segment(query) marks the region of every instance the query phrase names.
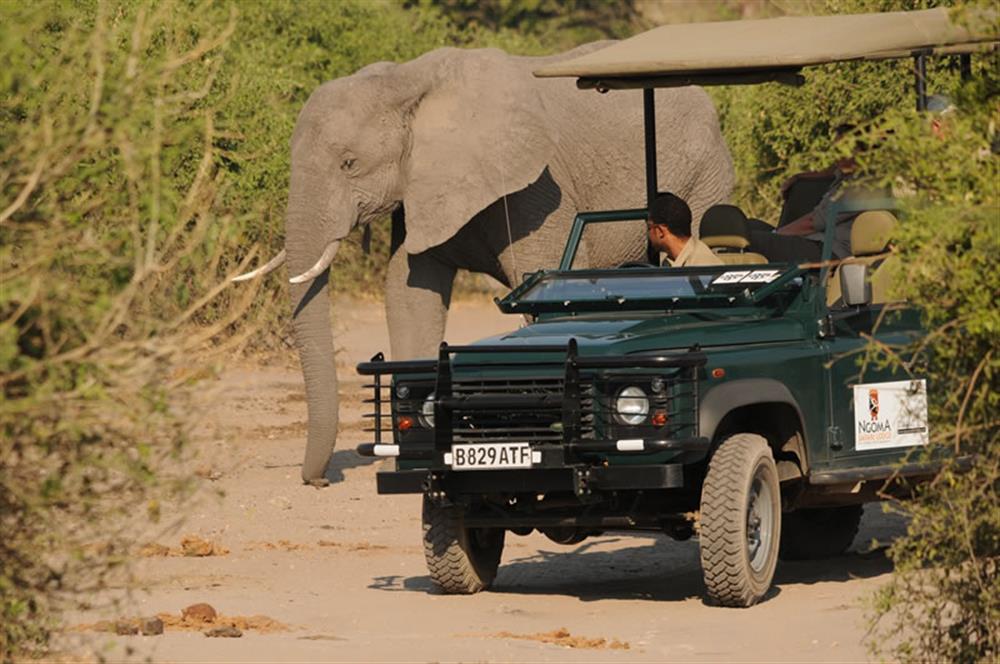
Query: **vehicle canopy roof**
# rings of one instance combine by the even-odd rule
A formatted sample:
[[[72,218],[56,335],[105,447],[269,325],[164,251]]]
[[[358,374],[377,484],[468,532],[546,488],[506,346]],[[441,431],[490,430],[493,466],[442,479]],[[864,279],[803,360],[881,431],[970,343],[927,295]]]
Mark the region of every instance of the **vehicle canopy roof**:
[[[966,25],[955,22],[945,8],[918,11],[816,16],[792,16],[766,19],[663,25],[587,55],[548,65],[534,72],[537,77],[578,77],[578,87],[605,89],[665,87],[689,85],[757,83],[771,81],[799,84],[797,73],[805,66],[856,60],[881,60],[933,54],[962,54],[995,49],[1000,38],[996,32],[996,16],[991,12],[968,13]]]

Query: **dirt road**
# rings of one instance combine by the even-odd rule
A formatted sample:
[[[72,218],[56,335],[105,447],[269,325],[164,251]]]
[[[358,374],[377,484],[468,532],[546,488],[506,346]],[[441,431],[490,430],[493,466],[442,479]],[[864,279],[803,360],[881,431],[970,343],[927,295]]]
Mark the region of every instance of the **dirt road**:
[[[636,537],[612,533],[572,546],[556,545],[537,533],[526,537],[509,536],[494,591],[472,596],[437,595],[427,576],[422,555],[419,496],[377,497],[374,476],[380,465],[355,455],[352,447],[361,440],[362,393],[353,365],[389,345],[380,306],[372,303],[341,304],[337,332],[343,406],[341,432],[328,489],[307,488],[298,480],[306,418],[301,378],[295,367],[243,367],[230,369],[206,389],[206,399],[217,405],[199,429],[195,463],[204,485],[195,498],[176,509],[179,526],[158,535],[159,555],[178,548],[183,535],[191,534],[229,550],[226,554],[201,557],[149,555],[138,560],[129,598],[118,609],[98,609],[68,617],[70,626],[161,613],[178,614],[183,607],[205,601],[226,616],[267,616],[288,628],[245,629],[242,638],[206,638],[200,630],[168,630],[161,636],[118,636],[89,630],[68,632],[61,643],[78,655],[93,647],[113,660],[128,658],[167,661],[865,661],[863,601],[891,570],[880,548],[869,552],[873,537],[884,543],[901,532],[903,524],[869,505],[856,544],[846,556],[821,562],[781,564],[772,597],[747,611],[717,608],[703,604],[697,540],[678,543],[666,537]],[[489,303],[458,302],[449,321],[448,341],[463,342],[515,327],[519,319],[501,317]]]

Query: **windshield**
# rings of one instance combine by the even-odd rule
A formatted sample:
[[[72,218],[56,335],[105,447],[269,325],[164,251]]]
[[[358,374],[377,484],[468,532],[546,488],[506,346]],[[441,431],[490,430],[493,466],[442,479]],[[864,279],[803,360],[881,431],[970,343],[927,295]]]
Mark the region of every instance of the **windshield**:
[[[656,278],[633,276],[609,275],[584,277],[574,276],[549,275],[540,281],[518,299],[524,302],[543,302],[612,299],[624,298],[635,299],[691,297],[705,292],[715,275],[711,274],[702,275],[670,276],[663,275]]]
[[[564,271],[537,273],[500,303],[503,310],[521,310],[550,311],[591,304],[584,309],[644,306],[669,306],[684,302],[709,305],[715,302],[733,303],[735,293],[744,298],[769,284],[793,286],[792,282],[801,280],[781,279],[796,269],[782,265],[769,265],[755,269],[737,266],[724,266],[674,269],[670,268],[653,268],[577,271]]]

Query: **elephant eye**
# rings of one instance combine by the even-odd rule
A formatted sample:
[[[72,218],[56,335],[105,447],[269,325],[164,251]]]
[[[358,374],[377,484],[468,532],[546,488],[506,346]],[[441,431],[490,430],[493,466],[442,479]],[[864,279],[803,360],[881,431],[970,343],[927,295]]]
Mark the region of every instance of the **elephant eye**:
[[[357,160],[352,157],[344,159],[341,165],[341,170],[348,171],[352,170],[355,165]]]

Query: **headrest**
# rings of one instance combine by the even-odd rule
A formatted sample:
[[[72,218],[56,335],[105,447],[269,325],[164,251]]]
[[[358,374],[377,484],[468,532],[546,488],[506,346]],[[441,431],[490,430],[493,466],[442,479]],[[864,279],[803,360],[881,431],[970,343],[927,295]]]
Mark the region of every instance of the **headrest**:
[[[699,233],[701,241],[710,247],[721,247],[743,249],[749,245],[746,216],[738,207],[726,204],[719,204],[711,207],[704,213],[701,220]]]
[[[892,213],[885,210],[873,210],[863,212],[856,217],[852,226],[850,239],[852,256],[864,256],[878,254],[885,251],[897,223],[896,217]]]

